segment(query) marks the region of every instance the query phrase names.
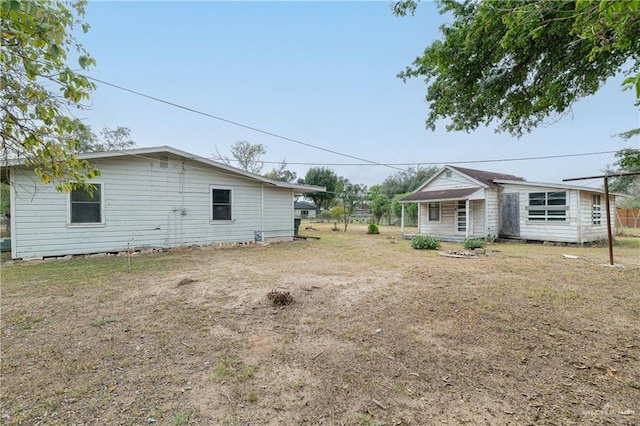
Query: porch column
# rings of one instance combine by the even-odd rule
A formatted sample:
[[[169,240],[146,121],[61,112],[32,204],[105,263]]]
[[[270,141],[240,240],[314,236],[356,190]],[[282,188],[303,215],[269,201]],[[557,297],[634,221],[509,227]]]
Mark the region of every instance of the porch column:
[[[422,203],[418,203],[417,223],[418,229],[418,234],[420,234],[421,220],[421,209]]]
[[[465,238],[469,238],[469,231],[471,226],[470,219],[470,201],[467,197],[467,199],[465,199],[465,213],[466,219],[465,217],[466,222],[465,233]]]
[[[401,234],[404,235],[404,224],[405,210],[405,206],[403,202],[401,205]]]

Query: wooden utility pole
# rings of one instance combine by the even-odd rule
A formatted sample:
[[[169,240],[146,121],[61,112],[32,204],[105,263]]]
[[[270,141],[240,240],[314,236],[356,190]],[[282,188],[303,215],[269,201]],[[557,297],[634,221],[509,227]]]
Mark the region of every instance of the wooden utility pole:
[[[632,172],[628,173],[622,173],[602,175],[585,177],[563,179],[563,182],[581,180],[587,180],[591,179],[604,178],[605,203],[606,209],[607,233],[608,240],[609,258],[609,263],[612,267],[614,265],[613,244],[613,240],[610,213],[610,207],[609,192],[608,179],[612,177],[617,178],[617,177],[628,176],[640,175],[640,172]]]

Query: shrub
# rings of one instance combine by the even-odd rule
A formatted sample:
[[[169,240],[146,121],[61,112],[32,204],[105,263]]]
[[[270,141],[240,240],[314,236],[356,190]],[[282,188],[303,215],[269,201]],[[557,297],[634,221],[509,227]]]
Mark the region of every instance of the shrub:
[[[375,222],[371,221],[368,226],[367,234],[378,234],[380,233],[378,225]]]
[[[415,249],[423,249],[434,250],[440,247],[440,242],[438,238],[431,236],[414,236],[411,241],[411,247]]]
[[[483,239],[478,238],[474,239],[470,238],[468,238],[463,241],[463,246],[468,250],[472,250],[478,248],[484,248],[486,244],[485,240]]]

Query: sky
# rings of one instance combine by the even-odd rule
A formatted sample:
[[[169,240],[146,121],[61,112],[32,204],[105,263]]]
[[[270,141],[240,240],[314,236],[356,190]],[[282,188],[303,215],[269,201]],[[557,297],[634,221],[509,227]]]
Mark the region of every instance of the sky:
[[[444,121],[433,131],[424,128],[428,110],[425,81],[415,78],[404,83],[395,76],[421,54],[426,46],[440,37],[439,26],[449,17],[439,15],[434,4],[422,1],[414,17],[395,17],[388,2],[241,2],[116,2],[90,1],[84,19],[92,26],[87,34],[78,33],[78,40],[98,62],[88,75],[119,86],[186,107],[315,146],[383,164],[395,163],[454,164],[461,162],[590,153],[640,147],[640,138],[626,142],[611,135],[640,126],[640,115],[631,91],[621,91],[622,76],[612,78],[597,94],[576,103],[569,114],[553,124],[541,127],[518,139],[485,126],[471,133],[446,131]],[[367,163],[282,139],[174,107],[99,83],[88,109],[78,115],[96,131],[106,127],[128,126],[139,148],[166,145],[208,158],[217,152],[229,156],[232,143],[243,140],[266,146],[265,161],[279,162],[285,159],[301,178],[311,166],[293,163],[311,163],[329,168],[353,182],[371,186],[400,171],[396,168],[374,165],[346,166],[337,164]],[[553,159],[457,164],[461,166],[516,175],[531,181],[558,183],[565,178],[597,175],[615,160],[614,153]],[[602,180],[582,181],[585,186],[600,187]],[[275,165],[265,164],[264,173]]]

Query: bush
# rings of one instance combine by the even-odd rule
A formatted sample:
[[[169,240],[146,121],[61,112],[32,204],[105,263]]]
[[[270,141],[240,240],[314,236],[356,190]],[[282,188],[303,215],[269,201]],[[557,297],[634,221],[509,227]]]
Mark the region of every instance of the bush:
[[[440,242],[438,238],[431,236],[414,236],[411,241],[411,247],[415,249],[423,249],[434,250],[439,248]]]
[[[367,234],[378,234],[380,233],[378,225],[374,222],[373,221],[369,223],[368,227]]]
[[[463,241],[463,246],[468,250],[472,250],[478,248],[483,248],[487,245],[486,244],[485,240],[480,238],[472,239],[468,238]]]

